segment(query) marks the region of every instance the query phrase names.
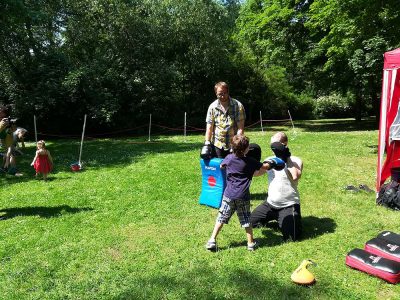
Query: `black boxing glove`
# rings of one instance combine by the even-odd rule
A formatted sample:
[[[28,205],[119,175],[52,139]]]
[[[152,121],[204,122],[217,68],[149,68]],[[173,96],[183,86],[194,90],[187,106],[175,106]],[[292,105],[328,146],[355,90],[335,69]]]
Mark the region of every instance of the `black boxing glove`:
[[[288,147],[282,143],[280,142],[275,142],[271,144],[271,148],[275,155],[280,158],[285,162],[287,162],[287,160],[291,155],[291,154]]]

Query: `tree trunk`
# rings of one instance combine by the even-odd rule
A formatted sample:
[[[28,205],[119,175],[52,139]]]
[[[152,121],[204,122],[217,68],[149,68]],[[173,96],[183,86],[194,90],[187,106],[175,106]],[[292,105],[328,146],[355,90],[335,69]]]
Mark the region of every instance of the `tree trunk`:
[[[360,90],[360,88],[358,88],[356,94],[356,98],[355,117],[356,121],[361,121],[362,111],[362,96]]]

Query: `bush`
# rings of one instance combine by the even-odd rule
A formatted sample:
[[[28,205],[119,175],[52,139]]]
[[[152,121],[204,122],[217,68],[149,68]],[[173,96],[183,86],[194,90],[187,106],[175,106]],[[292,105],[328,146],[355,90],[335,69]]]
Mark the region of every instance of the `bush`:
[[[305,120],[310,119],[314,119],[314,108],[315,104],[312,97],[305,93],[292,97],[288,106],[293,118]]]
[[[345,97],[337,94],[330,94],[332,95],[322,96],[316,99],[314,109],[314,116],[317,118],[344,118],[353,116],[353,111],[352,107],[353,101],[351,94]]]

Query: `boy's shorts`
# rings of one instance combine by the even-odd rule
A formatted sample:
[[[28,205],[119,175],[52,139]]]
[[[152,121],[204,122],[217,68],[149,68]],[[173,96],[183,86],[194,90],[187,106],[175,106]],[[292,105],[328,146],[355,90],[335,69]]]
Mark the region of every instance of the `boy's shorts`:
[[[223,195],[222,203],[217,218],[218,223],[228,224],[231,217],[236,210],[242,228],[250,227],[250,198],[244,199],[231,199]]]

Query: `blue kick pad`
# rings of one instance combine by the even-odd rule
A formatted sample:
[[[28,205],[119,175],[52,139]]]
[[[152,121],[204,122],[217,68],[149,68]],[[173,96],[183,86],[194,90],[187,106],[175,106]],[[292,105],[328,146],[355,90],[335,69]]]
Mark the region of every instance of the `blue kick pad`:
[[[220,165],[223,159],[217,158],[213,158],[210,160],[206,160],[200,159],[200,162],[202,174],[202,188],[199,203],[205,205],[219,209],[218,208],[220,207],[223,195],[224,190],[226,186],[226,174],[225,169],[221,169]]]

